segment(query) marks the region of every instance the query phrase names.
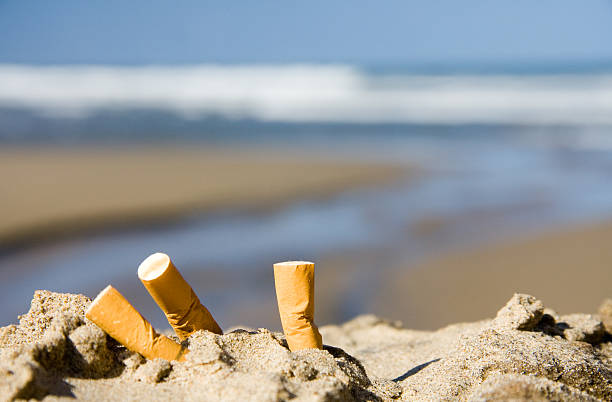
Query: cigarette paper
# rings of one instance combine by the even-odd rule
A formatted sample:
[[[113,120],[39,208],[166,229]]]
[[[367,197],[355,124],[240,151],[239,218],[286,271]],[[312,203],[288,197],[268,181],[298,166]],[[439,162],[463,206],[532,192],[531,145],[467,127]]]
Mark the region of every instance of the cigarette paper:
[[[181,340],[187,339],[190,335],[199,330],[207,330],[217,334],[223,334],[221,329],[208,310],[202,304],[193,290],[173,264],[168,255],[161,253],[156,253],[143,260],[138,269],[139,278],[166,316],[169,323]]]
[[[187,350],[178,343],[156,332],[151,325],[116,289],[109,285],[97,296],[86,311],[86,317],[119,342],[129,349],[142,355],[148,359],[161,358],[167,360],[184,360],[184,356]]]
[[[274,264],[274,274],[276,291],[279,310],[282,325],[290,350],[295,351],[310,348],[322,349],[322,338],[314,322],[314,263],[303,261],[289,261]]]

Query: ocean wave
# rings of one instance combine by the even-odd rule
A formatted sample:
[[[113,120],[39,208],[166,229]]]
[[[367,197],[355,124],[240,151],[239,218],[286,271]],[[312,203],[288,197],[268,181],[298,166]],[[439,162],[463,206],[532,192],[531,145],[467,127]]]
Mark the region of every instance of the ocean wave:
[[[74,118],[85,117],[98,110],[155,109],[172,111],[186,118],[216,115],[231,119],[250,118],[262,121],[301,122],[459,124],[476,123],[511,124],[612,124],[612,74],[538,75],[425,75],[368,73],[354,66],[342,65],[255,65],[221,66],[211,65],[170,67],[48,66],[0,65],[0,106],[29,108],[48,115]]]

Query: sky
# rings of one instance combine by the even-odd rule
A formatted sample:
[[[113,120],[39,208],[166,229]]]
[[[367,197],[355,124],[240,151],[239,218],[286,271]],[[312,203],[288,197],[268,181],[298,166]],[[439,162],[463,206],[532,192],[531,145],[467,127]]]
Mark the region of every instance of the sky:
[[[34,1],[30,0],[0,0],[0,63],[35,64],[62,64],[163,65],[209,63],[349,63],[372,65],[390,65],[439,63],[443,64],[479,62],[485,63],[612,62],[612,0],[597,1],[533,0],[503,1],[477,0],[365,1],[361,0],[341,1],[237,1],[81,0]]]

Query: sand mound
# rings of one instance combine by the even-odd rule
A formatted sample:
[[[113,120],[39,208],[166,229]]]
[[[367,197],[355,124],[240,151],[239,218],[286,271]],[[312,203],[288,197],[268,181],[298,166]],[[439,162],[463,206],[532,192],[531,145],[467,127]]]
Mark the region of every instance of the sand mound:
[[[369,375],[391,379],[402,386],[401,398],[412,400],[551,400],[612,400],[612,336],[602,331],[603,308],[601,316],[577,314],[555,318],[547,312],[540,301],[530,296],[517,294],[499,312],[496,319],[467,324],[456,324],[434,332],[405,330],[372,316],[360,317],[341,326],[322,327],[322,332],[325,342],[340,346],[360,360]]]
[[[376,394],[387,392],[397,386],[389,381],[372,384],[360,362],[339,349],[327,346],[325,350],[307,350],[291,354],[283,336],[264,329],[256,331],[236,330],[221,336],[203,331],[195,334],[186,341],[191,352],[184,363],[168,362],[159,359],[148,361],[120,346],[84,317],[84,312],[91,301],[84,296],[37,291],[33,297],[30,312],[20,317],[20,325],[0,328],[0,394],[8,399],[21,398],[41,398],[48,395],[108,400],[141,399],[144,391],[148,399],[211,400],[283,400],[295,398],[318,400],[377,400]]]
[[[57,397],[102,400],[322,400],[440,400],[612,400],[612,337],[609,332],[610,304],[604,303],[599,315],[576,314],[559,317],[535,298],[527,295],[515,295],[493,320],[450,326],[434,332],[412,331],[372,316],[362,316],[343,325],[322,327],[324,342],[338,347],[325,346],[325,350],[307,350],[295,353],[289,352],[283,335],[263,329],[252,331],[238,329],[222,336],[201,330],[186,341],[190,351],[185,362],[148,361],[120,346],[83,317],[83,313],[90,300],[83,296],[36,291],[30,312],[20,317],[20,325],[0,328],[0,394],[4,399]]]

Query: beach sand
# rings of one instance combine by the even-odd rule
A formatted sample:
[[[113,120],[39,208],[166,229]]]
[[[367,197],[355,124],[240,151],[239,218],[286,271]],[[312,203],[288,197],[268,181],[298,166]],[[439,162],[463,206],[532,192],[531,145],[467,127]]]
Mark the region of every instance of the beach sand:
[[[46,239],[88,231],[153,223],[194,213],[234,208],[267,209],[303,198],[314,199],[339,193],[345,190],[365,185],[377,185],[406,174],[405,166],[389,165],[320,157],[288,150],[262,151],[204,147],[157,147],[95,148],[5,148],[0,151],[0,245],[4,248],[18,247]]]
[[[432,332],[411,330],[373,316],[362,316],[342,325],[322,326],[321,331],[325,345],[323,350],[309,349],[293,353],[288,350],[284,335],[263,329],[235,329],[220,335],[200,330],[184,341],[189,350],[184,362],[145,359],[127,350],[108,337],[82,315],[91,301],[86,296],[36,291],[28,313],[21,316],[19,325],[0,328],[0,400],[31,398],[50,400],[95,400],[209,401],[226,400],[257,401],[339,401],[432,400],[599,401],[612,400],[612,299],[603,304],[599,315],[576,314],[560,317],[533,296],[516,294],[500,309],[495,319],[454,325]]]
[[[320,326],[325,349],[290,353],[283,335],[266,329],[231,329],[222,336],[200,331],[184,342],[190,351],[186,362],[147,361],[116,343],[82,315],[91,301],[87,296],[37,291],[28,313],[20,317],[19,324],[0,328],[0,401],[21,398],[104,400],[362,400],[612,400],[612,301],[606,301],[595,315],[603,299],[612,297],[612,247],[612,222],[565,228],[484,245],[382,270],[377,288],[368,289],[350,280],[356,276],[350,259],[338,252],[317,263],[319,267],[334,267],[317,273],[317,321],[333,324]],[[146,224],[188,214],[228,208],[270,208],[301,198],[325,197],[353,187],[379,184],[410,172],[404,167],[315,159],[305,155],[271,154],[222,149],[148,149],[116,150],[0,150],[0,181],[3,187],[0,244],[18,246],[47,238],[120,225]],[[397,322],[364,315],[338,326],[334,318],[343,292],[357,291],[376,293],[376,305],[370,309]],[[272,301],[262,306],[260,325],[279,328],[278,313]],[[363,264],[374,269],[385,250],[353,252]]]
[[[470,321],[493,316],[498,306],[516,291],[537,295],[564,314],[580,311],[594,312],[602,298],[612,296],[612,221],[571,227],[564,227],[551,232],[527,235],[493,244],[480,244],[477,248],[449,253],[414,264],[406,264],[387,279],[374,310],[381,315],[401,320],[410,328],[432,329],[458,321]]]

